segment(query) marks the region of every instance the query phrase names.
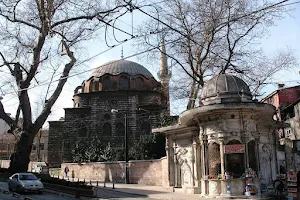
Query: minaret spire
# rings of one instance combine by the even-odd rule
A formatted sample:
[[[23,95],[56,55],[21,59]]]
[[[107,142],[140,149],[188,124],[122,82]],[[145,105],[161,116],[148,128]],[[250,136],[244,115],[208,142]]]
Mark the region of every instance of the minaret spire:
[[[121,52],[121,59],[123,59],[124,58],[123,53],[123,47],[122,45]]]
[[[167,100],[167,109],[169,116],[170,114],[170,106],[169,89],[169,81],[171,77],[171,73],[168,69],[168,64],[167,60],[165,42],[163,37],[161,44],[161,48],[160,65],[160,71],[158,72],[158,76],[161,81],[163,92]]]

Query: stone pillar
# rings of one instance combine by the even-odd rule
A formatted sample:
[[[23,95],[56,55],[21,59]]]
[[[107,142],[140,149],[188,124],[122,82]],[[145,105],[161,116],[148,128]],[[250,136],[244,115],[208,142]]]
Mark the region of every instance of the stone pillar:
[[[257,173],[261,171],[260,166],[260,158],[259,154],[260,156],[259,150],[260,152],[259,147],[259,142],[260,138],[258,136],[256,139],[255,137],[256,150],[255,148],[256,152],[256,157],[257,169]]]
[[[206,175],[208,175],[208,171],[207,160],[208,162],[207,153],[207,136],[204,135],[201,139],[200,141],[201,149],[201,165],[202,171],[201,188],[201,192],[202,196],[204,196],[208,195],[209,191],[208,186],[208,181],[206,180],[204,180]]]
[[[193,137],[192,146],[192,154],[190,160],[191,160],[192,170],[192,185],[195,186],[196,184],[197,178],[196,180],[197,174],[197,168],[195,162],[196,164],[195,160],[196,162],[196,142],[195,137]]]
[[[174,158],[174,186],[177,187],[179,186],[178,179],[179,173],[178,166],[177,151],[177,146],[176,141],[173,141]]]
[[[223,176],[225,175],[225,168],[224,153],[224,140],[222,140],[224,139],[220,140],[220,152],[221,166],[221,170],[222,178],[223,180]]]
[[[174,174],[173,165],[174,167],[173,160],[173,156],[171,152],[172,148],[173,148],[171,145],[171,148],[169,143],[170,141],[169,137],[166,137],[166,143],[165,147],[168,165],[168,186],[170,186],[174,185],[174,181],[173,183],[174,177],[173,179]]]

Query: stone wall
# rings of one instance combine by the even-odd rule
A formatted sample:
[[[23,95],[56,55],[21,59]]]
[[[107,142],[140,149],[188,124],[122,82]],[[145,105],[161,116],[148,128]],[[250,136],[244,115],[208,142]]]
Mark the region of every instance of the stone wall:
[[[30,162],[28,165],[28,172],[30,172],[34,171],[37,166],[46,166],[46,163],[44,162]],[[5,169],[9,168],[10,164],[10,160],[0,160],[0,168],[7,168]]]
[[[110,182],[118,182],[123,183],[125,178],[125,164],[122,160],[122,162],[106,162],[84,163],[63,163],[61,166],[61,171],[60,175],[64,177],[64,170],[67,165],[69,169],[68,177],[72,178],[73,173],[75,179],[97,180],[101,182],[103,181]],[[129,161],[129,177],[130,183],[133,183],[147,185],[157,185],[161,186],[166,185],[168,178],[168,169],[167,164],[166,157],[162,157],[164,158],[153,160]]]

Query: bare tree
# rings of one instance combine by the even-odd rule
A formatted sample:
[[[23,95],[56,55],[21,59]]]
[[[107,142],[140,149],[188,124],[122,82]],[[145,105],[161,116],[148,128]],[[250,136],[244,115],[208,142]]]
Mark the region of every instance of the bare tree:
[[[246,81],[252,85],[256,92],[270,78],[277,72],[283,69],[291,67],[295,65],[295,59],[294,54],[290,51],[283,51],[276,54],[280,57],[274,58],[268,58],[264,53],[259,46],[260,40],[266,33],[269,26],[274,24],[276,20],[281,18],[287,10],[284,6],[286,0],[278,3],[272,3],[267,1],[249,0],[195,0],[191,1],[181,0],[171,0],[154,6],[159,12],[159,16],[154,12],[150,14],[140,8],[138,10],[148,15],[150,19],[147,26],[140,27],[140,31],[144,33],[159,32],[159,36],[152,34],[135,43],[139,50],[145,48],[145,42],[150,47],[157,46],[163,37],[166,42],[167,49],[167,55],[174,62],[173,70],[178,72],[173,78],[176,95],[180,97],[189,98],[187,106],[187,110],[195,107],[197,97],[206,80],[216,74],[220,73],[231,72],[243,77]],[[273,63],[273,65],[266,64],[263,71],[257,68],[264,63]],[[275,62],[274,59],[284,60],[287,62]]]
[[[116,15],[120,15],[127,11],[124,5],[118,2],[114,4],[109,1],[98,1],[84,0],[80,1],[60,0],[4,0],[0,2],[0,37],[1,49],[0,53],[2,64],[0,64],[2,76],[12,76],[16,90],[19,103],[15,118],[11,118],[5,111],[3,104],[0,101],[0,118],[10,125],[13,131],[21,128],[21,135],[16,147],[15,153],[11,157],[10,172],[23,171],[27,171],[32,146],[34,138],[43,125],[49,115],[54,104],[61,93],[71,71],[76,64],[77,59],[75,50],[79,48],[81,43],[94,37],[101,32],[103,26],[108,25],[111,19]],[[39,115],[35,118],[33,117],[32,106],[30,99],[30,88],[41,85],[45,85],[45,83],[50,83],[49,87],[45,89],[45,98],[43,108]],[[20,116],[23,118],[22,126],[18,127],[18,123]],[[49,75],[53,68],[49,66],[55,66],[55,75]],[[56,82],[53,77],[61,76]]]

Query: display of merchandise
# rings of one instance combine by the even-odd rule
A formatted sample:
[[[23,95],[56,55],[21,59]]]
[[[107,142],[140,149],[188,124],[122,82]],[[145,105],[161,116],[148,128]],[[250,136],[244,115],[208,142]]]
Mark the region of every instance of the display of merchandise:
[[[290,199],[298,199],[297,196],[297,175],[295,171],[294,170],[290,170],[287,174],[287,189],[288,195],[286,196]]]

